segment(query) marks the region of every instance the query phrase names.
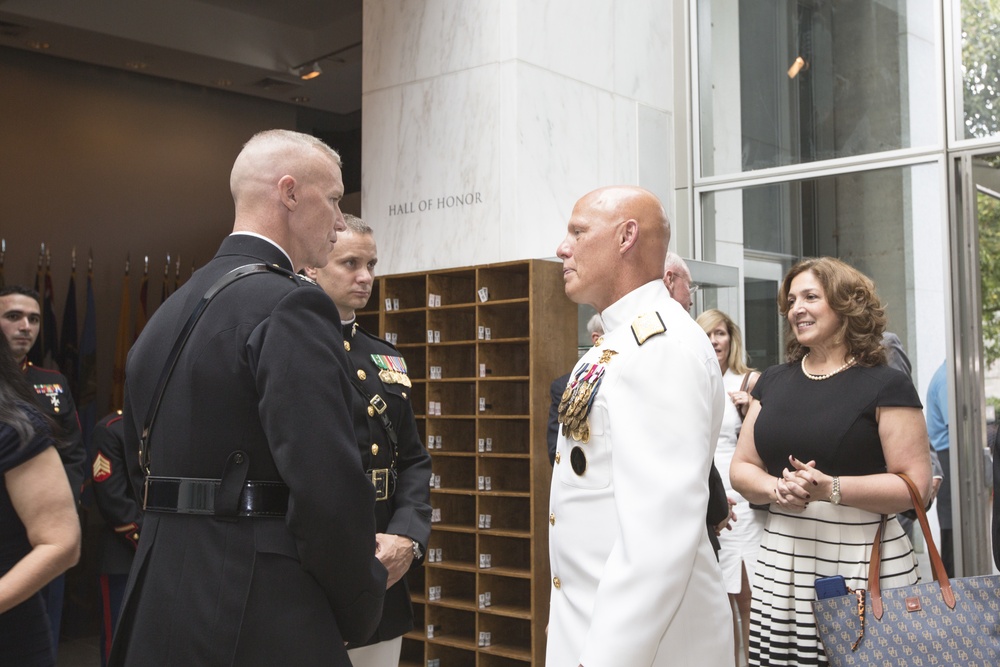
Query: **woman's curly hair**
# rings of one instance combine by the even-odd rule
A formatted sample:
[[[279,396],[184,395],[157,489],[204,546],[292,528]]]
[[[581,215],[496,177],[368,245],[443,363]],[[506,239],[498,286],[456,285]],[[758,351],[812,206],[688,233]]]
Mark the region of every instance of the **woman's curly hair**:
[[[810,349],[799,344],[788,318],[789,306],[788,297],[792,280],[800,274],[810,270],[822,287],[826,299],[832,310],[840,317],[841,326],[834,335],[835,341],[845,343],[849,355],[855,357],[857,365],[869,367],[886,364],[886,353],[881,341],[886,325],[885,308],[878,295],[873,281],[861,272],[842,261],[831,257],[806,258],[793,266],[784,277],[779,291],[778,302],[779,310],[785,321],[787,361],[800,360]]]

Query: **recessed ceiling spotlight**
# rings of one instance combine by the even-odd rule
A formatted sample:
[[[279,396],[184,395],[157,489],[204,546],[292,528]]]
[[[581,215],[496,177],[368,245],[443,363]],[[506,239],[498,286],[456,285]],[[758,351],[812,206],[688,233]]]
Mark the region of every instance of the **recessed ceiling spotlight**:
[[[297,69],[298,76],[303,80],[310,80],[322,75],[322,70],[319,65],[318,61],[315,61],[310,64],[306,64],[299,67]]]
[[[148,63],[140,60],[131,60],[125,62],[124,65],[127,68],[132,70],[139,71],[144,70],[148,68]]]
[[[50,44],[48,42],[37,40],[26,40],[26,44],[29,48],[37,50],[45,50],[50,48]]]

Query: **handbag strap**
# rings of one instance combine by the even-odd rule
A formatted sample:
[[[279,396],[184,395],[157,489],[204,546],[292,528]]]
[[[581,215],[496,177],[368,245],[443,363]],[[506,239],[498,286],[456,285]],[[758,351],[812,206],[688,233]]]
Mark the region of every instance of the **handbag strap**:
[[[923,502],[913,482],[906,474],[896,473],[906,484],[926,543],[934,580],[938,582],[944,602],[951,609],[955,608],[955,597],[942,560],[933,539]],[[882,514],[881,522],[874,539],[868,573],[868,590],[871,598],[872,614],[880,620],[883,613],[880,584],[881,544],[884,538],[887,516]]]
[[[751,375],[754,371],[750,370],[744,375],[739,391],[744,393],[747,389]]]

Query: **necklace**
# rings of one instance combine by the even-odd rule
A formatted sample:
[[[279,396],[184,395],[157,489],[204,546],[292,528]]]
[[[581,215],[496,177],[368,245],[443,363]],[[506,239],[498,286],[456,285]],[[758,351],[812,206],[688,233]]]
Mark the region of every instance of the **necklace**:
[[[821,381],[829,378],[853,366],[856,360],[853,356],[848,359],[848,361],[841,366],[830,373],[819,375],[812,374],[807,371],[805,367],[805,363],[810,353],[806,353],[801,360],[801,368],[803,373],[808,379],[816,381]]]

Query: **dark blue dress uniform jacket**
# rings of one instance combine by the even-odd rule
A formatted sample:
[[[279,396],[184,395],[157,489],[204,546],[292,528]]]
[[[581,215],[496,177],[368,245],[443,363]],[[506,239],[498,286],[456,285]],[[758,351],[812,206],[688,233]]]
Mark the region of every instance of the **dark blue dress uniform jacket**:
[[[370,334],[359,326],[347,325],[343,332],[352,373],[367,395],[356,392],[355,425],[362,461],[367,470],[390,468],[393,462],[393,453],[386,431],[377,415],[370,415],[367,408],[371,397],[378,395],[387,403],[386,412],[397,436],[398,446],[395,464],[398,475],[393,495],[385,501],[376,501],[375,514],[378,532],[409,537],[426,550],[431,530],[431,515],[429,483],[431,471],[431,459],[418,432],[411,401],[411,389],[398,381],[398,377],[386,376],[385,382],[379,374],[380,370],[372,354],[400,358],[400,352],[392,345]],[[381,620],[376,632],[363,646],[399,637],[413,628],[413,615],[405,576],[387,591]],[[418,567],[422,564],[415,561],[411,567]]]
[[[293,275],[285,254],[267,241],[247,235],[232,235],[223,242],[216,256],[158,309],[131,350],[126,370],[125,433],[128,457],[137,455],[143,424],[159,374],[180,330],[205,292],[229,270],[261,261],[288,269],[288,276],[267,272],[243,278],[222,290],[206,309],[181,354],[167,388],[150,438],[151,475],[219,479],[229,456],[239,449],[247,454],[250,481],[281,481],[290,488],[287,515],[282,518],[224,518],[147,511],[110,658],[110,665],[211,666],[350,665],[343,642],[367,640],[378,625],[385,593],[386,570],[375,558],[374,488],[362,469],[350,411],[352,397],[336,306],[319,287]]]
[[[43,412],[58,425],[58,430],[54,434],[56,446],[73,492],[74,498],[79,502],[86,471],[87,453],[82,440],[82,434],[74,400],[66,377],[58,371],[42,368],[27,361],[23,367],[25,378],[35,391],[38,404]]]
[[[115,412],[104,417],[95,425],[91,438],[95,454],[92,464],[92,489],[97,506],[106,524],[103,533],[98,569],[100,574],[128,575],[134,557],[142,523],[141,498],[137,496],[137,489],[141,489],[143,482],[137,459],[132,457],[132,469],[126,464],[123,424],[121,413]]]

